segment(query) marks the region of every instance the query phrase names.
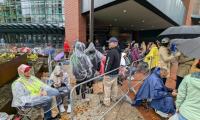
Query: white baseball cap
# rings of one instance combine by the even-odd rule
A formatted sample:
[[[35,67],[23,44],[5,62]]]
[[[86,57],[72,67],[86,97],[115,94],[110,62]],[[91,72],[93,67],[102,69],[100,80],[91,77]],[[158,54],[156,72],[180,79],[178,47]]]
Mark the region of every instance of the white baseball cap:
[[[169,43],[170,41],[170,39],[166,37],[162,39],[161,43]]]

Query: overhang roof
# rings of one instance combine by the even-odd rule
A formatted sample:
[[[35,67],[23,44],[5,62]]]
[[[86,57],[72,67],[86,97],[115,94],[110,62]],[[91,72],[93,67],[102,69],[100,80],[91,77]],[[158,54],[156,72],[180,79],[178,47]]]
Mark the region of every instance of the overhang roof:
[[[0,24],[0,33],[28,33],[33,34],[31,33],[36,34],[64,34],[65,32],[65,28],[64,26],[60,26],[57,24],[36,24],[20,23],[6,23],[4,24]]]

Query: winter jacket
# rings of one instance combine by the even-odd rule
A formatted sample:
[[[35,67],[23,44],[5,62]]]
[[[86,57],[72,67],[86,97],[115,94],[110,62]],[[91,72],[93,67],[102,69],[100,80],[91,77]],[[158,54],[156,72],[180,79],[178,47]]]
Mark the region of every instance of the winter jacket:
[[[175,112],[174,101],[173,97],[169,97],[167,96],[172,96],[167,92],[172,92],[173,90],[164,86],[163,80],[160,76],[160,68],[158,67],[156,67],[152,74],[146,78],[146,79],[140,87],[134,99],[135,101],[130,105],[134,106],[141,105],[143,99],[152,99],[152,100],[149,106],[155,109],[168,114],[169,113],[174,114]]]
[[[109,51],[106,57],[105,68],[104,70],[105,72],[106,73],[120,67],[121,53],[121,51],[119,47],[117,46],[115,47],[110,50]],[[117,75],[119,74],[119,70],[120,69],[116,70],[110,73],[107,74],[109,75]]]
[[[195,72],[195,73],[185,76],[185,77],[181,83],[178,90],[178,94],[176,102],[176,108],[178,109],[182,116],[189,120],[199,120],[200,118],[199,109],[200,111],[200,101],[199,97],[200,89],[200,72]]]
[[[146,59],[145,57],[144,62],[147,62],[149,67],[149,69],[151,69],[155,67],[158,67],[159,62],[158,49],[155,45],[151,50],[147,56],[146,54]],[[153,58],[151,68],[150,67],[152,56]]]
[[[139,50],[138,49],[133,47],[132,50],[132,61],[136,61],[139,60]]]
[[[70,48],[68,44],[66,43],[64,43],[64,50],[65,52],[69,52],[70,50]]]
[[[185,56],[181,55],[180,59],[182,63],[179,64],[178,69],[176,74],[178,75],[176,76],[182,77],[182,78],[189,74],[191,67],[192,66],[194,62],[194,58],[188,57],[185,58]]]
[[[96,43],[95,46],[97,50],[101,52],[102,50],[102,48],[100,43]]]
[[[189,74],[193,74],[195,72],[200,72],[200,69],[195,66],[199,63],[199,60],[198,59],[194,59],[196,60],[194,61],[189,73]]]
[[[130,50],[132,50],[132,48],[133,48],[135,43],[131,43],[130,46]]]
[[[169,74],[166,76],[169,77],[171,73],[172,64],[171,61],[172,60],[177,57],[179,56],[174,55],[176,56],[170,56],[170,54],[166,47],[162,46],[161,46],[159,50],[159,65],[157,66],[161,67],[166,66],[169,70]]]

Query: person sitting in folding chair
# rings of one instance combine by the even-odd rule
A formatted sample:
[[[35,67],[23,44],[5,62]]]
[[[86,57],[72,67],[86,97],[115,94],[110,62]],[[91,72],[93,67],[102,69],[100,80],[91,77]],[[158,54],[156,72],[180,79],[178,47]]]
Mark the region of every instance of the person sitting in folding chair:
[[[41,109],[35,109],[35,113],[37,113],[37,115],[40,115],[44,114],[44,116],[45,120],[51,119],[56,117],[57,118],[61,118],[61,117],[58,111],[57,106],[58,105],[62,102],[61,97],[58,90],[54,89],[49,86],[45,84],[37,78],[31,75],[31,71],[32,71],[31,67],[24,64],[23,64],[18,67],[18,73],[20,77],[16,80],[13,82],[12,87],[13,98],[12,103],[12,107],[21,108],[22,108],[22,110],[36,107],[39,108],[43,108],[43,112],[41,112]],[[23,116],[24,115],[28,114],[29,111],[26,113],[23,112]]]
[[[65,97],[67,98],[68,106],[67,113],[71,113],[70,95],[71,88],[70,84],[70,80],[68,76],[67,72],[64,71],[61,65],[62,64],[58,65],[57,65],[52,73],[50,77],[50,80],[47,82],[48,84],[49,85],[54,88],[55,88],[59,91],[62,98],[62,101]],[[65,110],[63,103],[60,104],[62,105],[59,105],[60,112],[64,112]]]
[[[168,75],[169,71],[167,67],[161,67],[163,68],[157,67],[156,67],[153,73],[148,77],[146,79],[140,87],[134,99],[135,101],[130,105],[135,106],[141,105],[143,100],[147,100],[151,99],[150,102],[149,106],[155,109],[157,114],[159,114],[161,117],[168,118],[168,114],[175,114],[174,98],[172,98],[177,96],[177,90],[174,90],[165,86],[162,79],[166,77]]]

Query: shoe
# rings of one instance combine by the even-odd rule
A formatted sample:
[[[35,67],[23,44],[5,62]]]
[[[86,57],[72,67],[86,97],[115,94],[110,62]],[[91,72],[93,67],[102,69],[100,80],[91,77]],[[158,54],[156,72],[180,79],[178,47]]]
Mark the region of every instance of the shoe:
[[[81,101],[82,103],[86,103],[90,102],[90,99],[88,98],[83,99]]]
[[[76,100],[80,100],[81,99],[81,95],[77,95],[76,98]]]
[[[61,104],[60,106],[59,104],[59,109],[61,113],[65,112],[66,111],[63,104]]]
[[[68,106],[67,113],[71,113],[71,104],[68,104]]]
[[[159,115],[164,118],[168,118],[169,117],[168,114],[162,112],[157,110],[154,111]]]
[[[103,101],[100,101],[101,106],[102,105],[105,105]]]

